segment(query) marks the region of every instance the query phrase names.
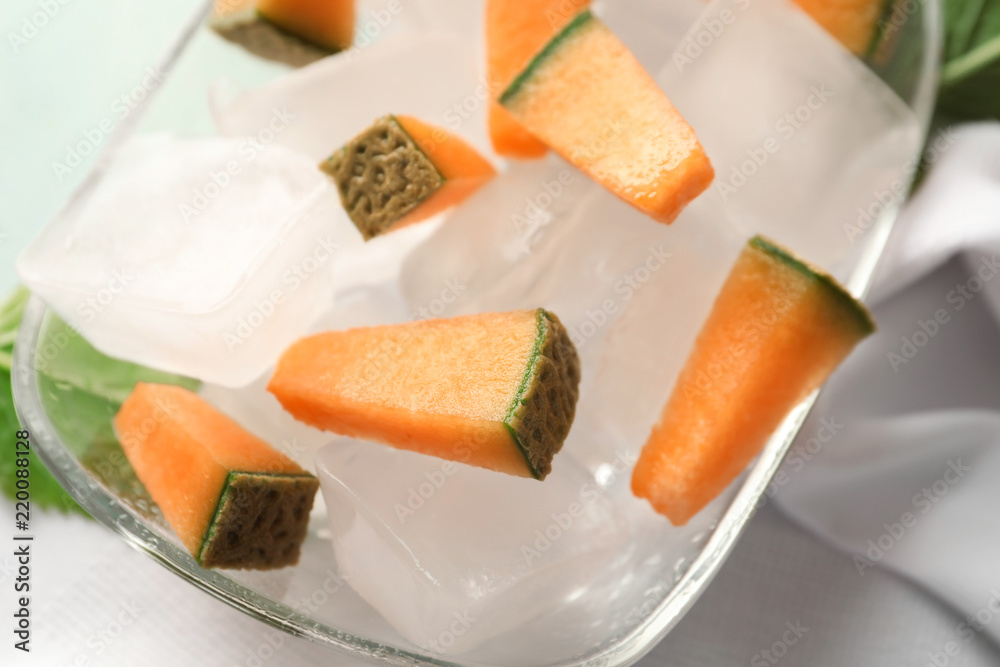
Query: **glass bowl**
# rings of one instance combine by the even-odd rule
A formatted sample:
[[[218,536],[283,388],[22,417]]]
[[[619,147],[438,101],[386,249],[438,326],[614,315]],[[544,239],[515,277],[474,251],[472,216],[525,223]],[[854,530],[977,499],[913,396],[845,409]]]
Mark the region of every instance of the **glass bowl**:
[[[634,663],[672,629],[708,586],[750,520],[816,398],[816,393],[790,414],[752,466],[713,507],[714,516],[697,527],[680,558],[644,560],[643,586],[608,580],[596,583],[581,597],[529,624],[451,662],[415,647],[398,635],[336,575],[324,519],[314,515],[299,566],[269,573],[202,570],[176,540],[130,469],[113,437],[95,442],[92,431],[74,422],[72,410],[58,409],[76,402],[73,387],[37,373],[37,361],[52,343],[46,336],[54,319],[42,301],[33,296],[25,311],[15,348],[12,382],[18,416],[31,433],[43,461],[73,498],[100,523],[183,579],[245,613],[283,631],[330,647],[332,661],[338,652],[384,664],[405,665],[471,665],[620,666]],[[941,37],[941,15],[938,1],[896,3],[907,18],[867,59],[869,66],[911,107],[926,132],[934,104]],[[887,207],[866,234],[847,285],[855,295],[865,295],[898,212],[898,204]],[[194,37],[205,28],[206,3],[169,50],[161,70],[181,69]],[[136,128],[131,124],[118,130],[104,160],[113,158],[114,151]],[[249,79],[262,82],[280,75],[281,69],[265,68]],[[107,162],[101,161],[80,189],[92,189]],[[160,119],[155,113],[144,122],[156,126]]]

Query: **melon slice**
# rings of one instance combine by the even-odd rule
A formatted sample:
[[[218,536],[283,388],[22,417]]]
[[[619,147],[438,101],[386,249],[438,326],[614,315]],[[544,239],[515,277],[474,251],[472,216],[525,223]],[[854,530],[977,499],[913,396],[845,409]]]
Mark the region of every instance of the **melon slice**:
[[[345,209],[366,240],[391,230],[423,220],[463,201],[497,174],[494,167],[464,140],[444,130],[407,116],[388,116],[381,119],[336,152],[319,167],[335,181]]]
[[[875,29],[879,18],[891,3],[886,0],[792,0],[849,50],[859,56],[867,53],[876,34]]]
[[[486,42],[488,79],[492,87],[506,88],[540,50],[582,9],[590,5],[590,0],[544,0],[533,2],[521,0],[486,0]],[[492,144],[497,153],[504,156],[526,159],[542,157],[547,151],[546,145],[525,129],[503,106],[493,100],[489,109],[489,127]]]
[[[542,479],[551,471],[551,461],[563,444],[574,418],[580,375],[578,356],[565,328],[553,314],[540,310],[492,313],[324,333],[302,339],[284,353],[267,388],[296,419],[318,428],[518,476]]]
[[[334,52],[348,48],[352,44],[355,18],[355,0],[258,0],[256,7],[258,14],[283,30],[324,49]]]
[[[657,424],[641,452],[631,480],[634,495],[648,499],[656,511],[667,516],[674,525],[683,525],[730,484],[757,454],[787,414],[821,384],[859,342],[875,330],[869,311],[829,276],[761,237],[755,237],[741,253],[715,302]]]
[[[114,417],[115,430],[133,470],[183,544],[201,566],[244,569],[272,569],[297,563],[318,481],[293,461],[248,432],[188,389],[172,385],[138,383]]]
[[[709,186],[715,174],[694,132],[635,58],[601,21],[586,10],[577,15],[557,36],[552,39],[502,95],[499,101],[532,133],[616,195],[661,222],[671,223],[684,206]]]

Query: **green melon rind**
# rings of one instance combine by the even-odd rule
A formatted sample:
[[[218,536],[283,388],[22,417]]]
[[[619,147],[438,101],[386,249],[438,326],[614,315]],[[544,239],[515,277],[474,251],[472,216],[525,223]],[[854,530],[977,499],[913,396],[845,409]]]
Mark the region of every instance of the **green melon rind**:
[[[537,331],[525,373],[504,418],[504,425],[522,455],[533,478],[543,480],[551,470],[552,457],[560,450],[574,420],[580,377],[580,367],[578,355],[566,329],[555,315],[538,308],[536,319]]]
[[[876,328],[874,320],[867,307],[853,296],[829,274],[802,259],[763,236],[758,235],[752,238],[747,245],[776,259],[783,264],[799,272],[820,286],[833,302],[851,316],[851,320],[861,339],[874,332]]]
[[[227,476],[195,560],[201,567],[231,567],[239,569],[269,569],[293,564],[298,561],[299,550],[308,522],[308,517],[319,483],[313,475],[306,473],[297,474],[230,471]],[[267,564],[254,560],[237,563],[219,563],[215,543],[232,523],[234,519],[227,510],[236,502],[236,489],[241,486],[257,486],[269,490],[282,484],[286,493],[283,500],[294,499],[300,495],[305,509],[300,517],[282,523],[282,529],[289,531],[293,543],[297,542],[288,557]],[[242,534],[242,539],[260,539],[260,535]],[[293,485],[292,493],[288,493],[289,484]]]
[[[541,51],[533,58],[522,72],[516,77],[502,94],[499,99],[500,104],[509,108],[509,103],[520,91],[526,82],[533,77],[536,72],[552,54],[556,52],[568,38],[572,37],[579,29],[591,23],[595,19],[589,9],[584,9],[565,25],[563,29],[551,39]]]

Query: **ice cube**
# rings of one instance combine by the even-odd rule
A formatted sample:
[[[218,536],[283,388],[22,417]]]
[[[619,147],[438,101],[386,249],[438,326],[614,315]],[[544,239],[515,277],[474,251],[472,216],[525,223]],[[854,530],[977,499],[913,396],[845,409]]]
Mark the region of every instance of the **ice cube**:
[[[485,117],[486,98],[471,45],[461,37],[445,34],[401,34],[391,36],[357,52],[329,57],[293,72],[265,86],[243,93],[230,102],[214,101],[214,114],[219,131],[222,135],[255,137],[267,128],[277,111],[292,115],[290,126],[274,137],[275,143],[295,149],[317,161],[325,158],[380,117],[395,113],[415,116],[426,122],[456,132],[489,156]]]
[[[274,363],[281,351],[303,333],[330,304],[333,296],[332,268],[337,254],[361,240],[340,206],[336,192],[310,159],[275,145],[250,150],[242,139],[179,139],[160,135],[137,138],[123,149],[96,188],[50,223],[18,260],[17,269],[23,281],[100,351],[129,361],[229,386],[245,385]]]
[[[322,449],[317,465],[327,506],[336,560],[351,587],[386,618],[408,641],[432,654],[462,653],[586,592],[588,584],[623,553],[627,530],[601,486],[569,456],[559,455],[553,473],[543,482],[519,478],[345,437]]]
[[[675,48],[705,8],[703,0],[671,0],[667,3],[660,0],[598,0],[594,4],[594,10],[610,27],[649,72],[658,72],[667,63]]]
[[[750,231],[768,235],[845,279],[850,273],[850,256],[869,225],[866,210],[886,208],[879,198],[900,200],[922,141],[920,123],[906,104],[860,60],[853,56],[789,0],[715,0],[703,13],[658,76],[659,83],[697,133],[718,174],[710,190],[724,201],[731,215]]]

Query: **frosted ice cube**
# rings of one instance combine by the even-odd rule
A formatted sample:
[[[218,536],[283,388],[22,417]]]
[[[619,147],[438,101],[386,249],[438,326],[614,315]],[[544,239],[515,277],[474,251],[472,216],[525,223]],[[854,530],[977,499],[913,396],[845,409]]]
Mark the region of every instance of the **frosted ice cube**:
[[[601,487],[569,455],[559,455],[554,471],[544,482],[518,478],[379,445],[344,438],[321,450],[317,465],[328,510],[335,555],[344,577],[355,591],[381,613],[405,638],[428,652],[446,654],[464,652],[586,592],[588,584],[624,552],[627,529]]]
[[[649,72],[656,73],[667,63],[675,48],[705,8],[704,0],[671,0],[667,2],[660,0],[598,0],[594,4],[594,10],[610,27]]]
[[[447,281],[460,281],[465,288],[454,312],[484,312],[544,307],[555,313],[567,328],[581,356],[584,396],[594,376],[605,335],[633,298],[641,292],[655,291],[652,303],[657,313],[666,310],[676,319],[678,312],[670,300],[676,294],[690,293],[693,276],[701,276],[700,270],[686,276],[679,268],[692,262],[692,251],[710,265],[722,267],[726,259],[721,252],[713,256],[691,246],[703,242],[702,234],[727,235],[729,245],[736,245],[749,235],[734,226],[717,198],[699,197],[670,227],[657,222],[622,201],[558,158],[552,157],[545,161],[515,165],[483,190],[478,197],[461,208],[429,240],[406,259],[400,282],[412,310],[431,302]],[[671,279],[650,281],[664,271]],[[690,303],[681,296],[678,306]]]
[[[487,156],[492,155],[487,135],[485,118],[487,93],[469,42],[452,34],[395,34],[356,51],[327,58],[259,88],[244,93],[225,103],[217,89],[212,111],[221,134],[254,138],[266,131],[276,111],[293,116],[289,126],[273,138],[274,143],[298,150],[318,162],[384,115],[395,113],[411,115],[460,135]],[[431,220],[379,237],[354,249],[336,266],[338,285],[369,284],[395,279],[403,257],[430,235],[449,211]],[[410,20],[426,9],[406,2],[400,16]]]
[[[868,208],[885,208],[878,200],[902,189],[921,143],[921,125],[911,111],[866,65],[846,50],[789,0],[715,0],[703,13],[659,75],[658,81],[697,133],[718,174],[710,190],[724,200],[732,216],[748,230],[770,236],[844,278],[848,272],[846,262],[869,224],[863,214]],[[862,227],[854,234],[860,218]]]
[[[51,222],[19,259],[16,268],[26,284],[104,354],[234,387],[252,381],[329,306],[333,296],[332,270],[336,254],[361,241],[339,204],[336,192],[312,161],[280,146],[270,146],[249,150],[245,141],[232,139],[183,140],[160,136],[138,138],[124,148],[97,187]]]
[[[599,363],[591,390],[581,397],[580,412],[587,415],[597,429],[609,435],[604,447],[615,446],[637,455],[652,429],[703,324],[737,256],[746,243],[748,235],[729,223],[719,200],[703,196],[693,203],[663,237],[663,248],[670,253],[669,260],[623,303],[621,316],[611,324],[601,347]]]
[[[395,113],[415,116],[427,122],[457,132],[487,155],[489,147],[485,121],[485,99],[475,57],[468,42],[456,36],[444,34],[399,34],[376,43],[352,56],[333,56],[304,67],[260,88],[246,92],[227,103],[216,98],[213,112],[220,134],[234,136],[256,136],[267,128],[277,109],[290,114],[294,120],[273,140],[278,144],[296,149],[316,161],[323,159],[371,124],[376,118]]]

